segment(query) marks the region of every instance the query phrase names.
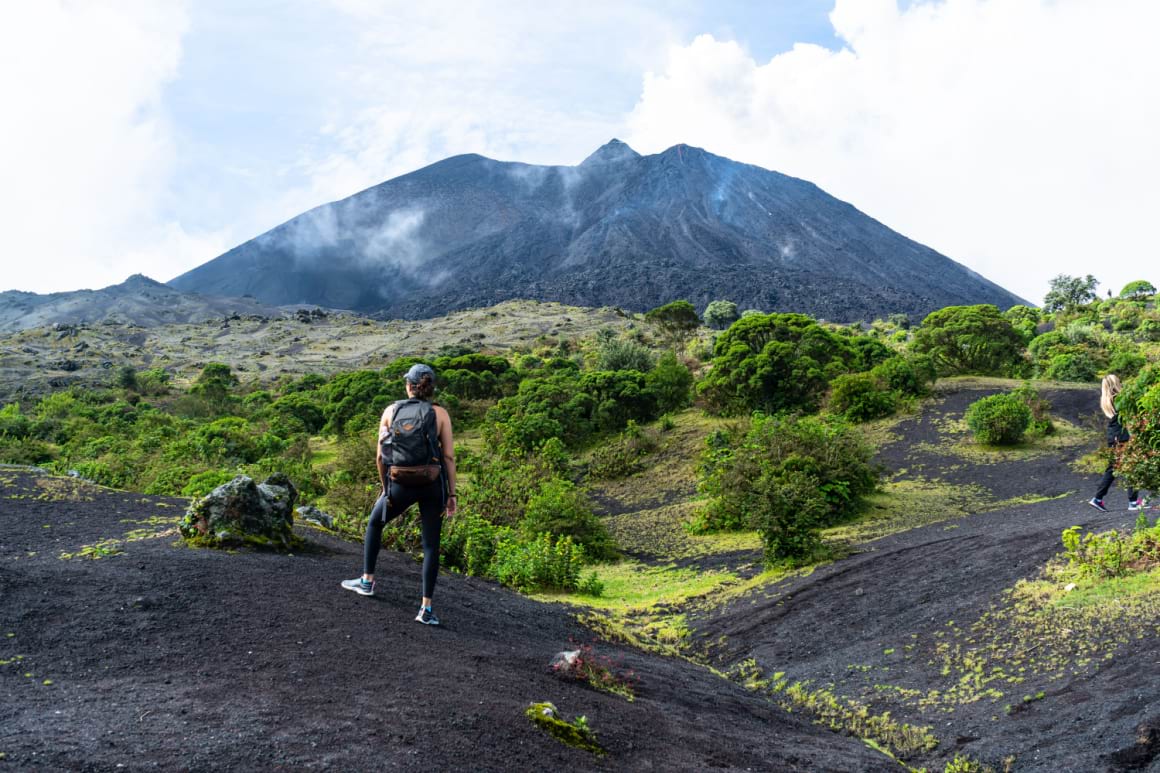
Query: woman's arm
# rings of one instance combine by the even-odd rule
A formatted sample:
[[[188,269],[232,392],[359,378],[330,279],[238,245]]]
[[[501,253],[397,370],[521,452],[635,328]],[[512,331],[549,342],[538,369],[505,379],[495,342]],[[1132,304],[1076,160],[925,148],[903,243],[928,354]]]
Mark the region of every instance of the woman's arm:
[[[443,407],[436,406],[437,429],[439,436],[444,470],[447,477],[449,499],[447,509],[448,515],[454,515],[457,510],[457,480],[452,423],[449,415]]]

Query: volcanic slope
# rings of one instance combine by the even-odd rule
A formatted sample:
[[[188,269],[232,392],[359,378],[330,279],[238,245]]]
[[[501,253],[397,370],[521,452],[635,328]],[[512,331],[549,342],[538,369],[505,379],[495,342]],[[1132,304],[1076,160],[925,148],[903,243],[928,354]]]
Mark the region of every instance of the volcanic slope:
[[[869,427],[879,448],[878,459],[890,472],[863,520],[829,529],[824,535],[846,555],[805,572],[761,572],[760,541],[752,534],[697,537],[680,528],[693,509],[691,448],[704,447],[704,437],[719,425],[690,413],[679,418],[643,471],[626,480],[603,483],[595,491],[620,542],[640,565],[641,579],[695,588],[675,603],[608,611],[607,627],[662,649],[676,647],[779,704],[888,747],[909,765],[935,771],[962,755],[997,771],[1160,771],[1160,568],[1143,573],[1137,585],[1111,583],[1095,593],[1080,588],[1070,593],[1043,574],[1046,563],[1062,552],[1061,531],[1075,524],[1092,531],[1132,527],[1137,515],[1126,510],[1126,494],[1118,482],[1107,500],[1114,511],[1102,514],[1086,505],[1099,471],[1079,471],[1104,438],[1096,388],[1043,384],[1058,432],[1008,451],[976,446],[962,421],[965,408],[981,397],[1018,386],[1014,381],[964,379],[939,382],[939,392],[916,412]],[[1154,523],[1160,512],[1153,507],[1145,513]]]
[[[435,600],[444,625],[429,628],[413,622],[420,583],[420,567],[403,553],[383,553],[375,597],[362,597],[339,588],[361,565],[361,547],[301,526],[310,548],[297,555],[199,550],[179,546],[173,527],[185,501],[111,491],[68,479],[0,469],[0,761],[21,770],[256,770],[322,768],[341,770],[651,770],[896,771],[893,761],[859,743],[782,712],[764,699],[691,663],[597,642],[594,648],[637,677],[635,701],[560,680],[546,668],[554,654],[594,640],[563,606],[538,603],[488,582],[444,573]],[[567,720],[584,716],[606,753],[603,757],[564,745],[536,728],[523,714],[531,703],[552,701]]]
[[[211,295],[250,295],[270,305],[309,303],[391,317],[428,317],[517,298],[643,311],[675,299],[686,299],[701,308],[714,299],[731,299],[744,309],[803,312],[829,320],[848,321],[905,312],[917,318],[946,305],[993,303],[1004,309],[1022,300],[950,259],[895,232],[809,182],[725,158],[682,144],[644,157],[614,139],[577,166],[543,166],[495,161],[478,155],[455,156],[303,214],[170,281],[174,288]]]

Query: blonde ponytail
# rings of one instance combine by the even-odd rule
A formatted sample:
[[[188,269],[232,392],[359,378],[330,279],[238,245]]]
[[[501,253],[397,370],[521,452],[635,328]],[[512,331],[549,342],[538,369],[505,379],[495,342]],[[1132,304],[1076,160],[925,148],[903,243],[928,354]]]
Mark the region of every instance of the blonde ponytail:
[[[1108,374],[1102,380],[1100,405],[1103,412],[1109,419],[1113,418],[1117,412],[1114,403],[1114,398],[1120,393],[1122,386],[1119,378],[1113,374]]]

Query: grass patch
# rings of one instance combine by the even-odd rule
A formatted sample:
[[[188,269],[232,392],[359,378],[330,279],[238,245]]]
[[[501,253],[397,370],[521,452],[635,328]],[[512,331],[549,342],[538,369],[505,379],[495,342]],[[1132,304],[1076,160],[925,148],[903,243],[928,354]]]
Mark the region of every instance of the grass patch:
[[[605,586],[602,595],[598,597],[575,594],[536,594],[531,597],[546,601],[564,601],[599,609],[622,611],[644,611],[662,604],[669,605],[682,603],[692,597],[703,596],[724,584],[735,583],[739,580],[733,573],[726,571],[700,571],[690,568],[680,568],[673,565],[661,566],[650,566],[634,561],[627,560],[612,564],[601,564],[593,567],[597,578]]]
[[[825,540],[859,544],[889,535],[956,518],[994,507],[994,501],[982,486],[954,485],[920,477],[888,482],[877,492],[867,497],[867,509],[858,520],[826,529],[821,533]]]

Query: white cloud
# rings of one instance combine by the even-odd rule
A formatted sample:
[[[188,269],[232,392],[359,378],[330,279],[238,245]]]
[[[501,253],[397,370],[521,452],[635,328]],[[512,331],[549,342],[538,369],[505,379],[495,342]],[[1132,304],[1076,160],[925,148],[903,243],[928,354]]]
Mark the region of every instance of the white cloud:
[[[501,159],[537,163],[575,163],[623,128],[623,116],[633,103],[641,71],[660,62],[676,33],[662,12],[648,9],[647,3],[606,0],[581,4],[552,4],[519,0],[499,5],[466,1],[431,4],[378,3],[367,0],[331,0],[335,10],[356,20],[361,35],[349,44],[357,50],[353,64],[336,78],[335,88],[344,94],[324,123],[321,141],[305,150],[297,170],[311,182],[288,193],[276,206],[285,213],[344,196],[454,154],[474,152]]]
[[[0,7],[0,92],[6,119],[0,123],[0,226],[5,244],[3,289],[64,290],[108,285],[138,271],[166,278],[205,259],[205,253],[192,257],[198,246],[216,250],[214,235],[192,235],[160,214],[174,153],[170,127],[158,105],[163,85],[176,75],[187,17],[181,4],[146,1],[70,2],[39,0],[27,3],[7,3]]]
[[[681,141],[812,181],[897,230],[944,253],[1032,301],[1041,301],[1049,279],[1058,273],[1093,274],[1115,292],[1132,278],[1160,279],[1151,223],[1156,219],[1155,181],[1160,177],[1160,101],[1154,98],[1160,67],[1151,36],[1160,21],[1160,6],[1146,0],[953,0],[917,3],[903,11],[891,0],[838,0],[829,19],[845,45],[839,52],[803,44],[764,63],[755,62],[738,44],[704,35],[671,51],[664,70],[648,74],[626,138],[640,152],[654,152]]]

